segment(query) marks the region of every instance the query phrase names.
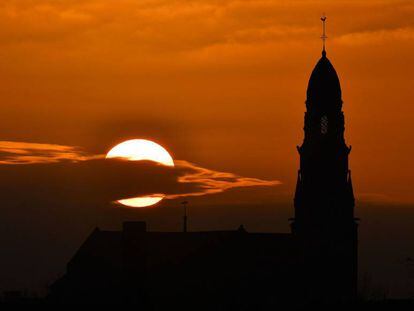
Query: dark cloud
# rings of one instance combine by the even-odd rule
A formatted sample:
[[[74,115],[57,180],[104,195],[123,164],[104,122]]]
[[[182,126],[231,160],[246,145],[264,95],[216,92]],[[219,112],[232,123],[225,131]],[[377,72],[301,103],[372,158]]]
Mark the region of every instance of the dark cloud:
[[[149,161],[128,161],[117,159],[105,159],[103,155],[89,155],[75,147],[44,144],[34,144],[22,142],[0,142],[0,186],[2,190],[3,199],[23,198],[30,201],[46,199],[63,200],[67,201],[73,199],[77,201],[96,202],[104,203],[120,199],[161,193],[170,199],[189,196],[199,196],[223,192],[231,188],[265,186],[273,186],[281,183],[278,181],[269,181],[253,178],[242,177],[232,173],[216,171],[201,167],[186,161],[179,160],[175,162],[176,166],[172,168]]]

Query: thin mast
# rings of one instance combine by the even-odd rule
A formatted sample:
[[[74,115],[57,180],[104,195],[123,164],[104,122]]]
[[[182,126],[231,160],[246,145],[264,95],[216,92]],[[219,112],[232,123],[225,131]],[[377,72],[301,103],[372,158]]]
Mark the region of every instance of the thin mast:
[[[188,201],[184,201],[180,203],[182,204],[184,209],[183,224],[183,232],[187,232],[187,207]]]

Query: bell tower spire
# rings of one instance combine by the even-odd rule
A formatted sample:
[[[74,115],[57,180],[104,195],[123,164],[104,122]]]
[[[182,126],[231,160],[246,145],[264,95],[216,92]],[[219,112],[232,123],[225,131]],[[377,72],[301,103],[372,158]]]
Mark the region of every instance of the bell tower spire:
[[[333,66],[327,57],[325,48],[326,32],[325,26],[326,16],[321,17],[323,24],[323,47],[322,56],[313,70],[308,84],[304,122],[304,137],[302,145],[297,147],[300,158],[300,164],[294,201],[295,215],[291,224],[292,232],[305,246],[305,251],[310,270],[318,271],[316,275],[309,275],[311,279],[321,281],[315,288],[322,295],[330,296],[341,295],[347,298],[355,297],[356,293],[357,271],[357,225],[354,218],[354,198],[351,177],[348,162],[348,158],[351,148],[347,146],[344,136],[345,125],[342,107],[342,96],[339,78]]]

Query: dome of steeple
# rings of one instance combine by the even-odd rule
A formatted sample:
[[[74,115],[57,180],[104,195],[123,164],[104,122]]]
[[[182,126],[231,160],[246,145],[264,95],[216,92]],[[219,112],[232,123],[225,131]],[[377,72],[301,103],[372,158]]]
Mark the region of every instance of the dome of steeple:
[[[329,60],[326,56],[326,52],[323,50],[321,59],[318,62],[313,70],[309,80],[307,91],[307,104],[313,105],[317,105],[341,103],[341,89],[339,79],[335,69]]]

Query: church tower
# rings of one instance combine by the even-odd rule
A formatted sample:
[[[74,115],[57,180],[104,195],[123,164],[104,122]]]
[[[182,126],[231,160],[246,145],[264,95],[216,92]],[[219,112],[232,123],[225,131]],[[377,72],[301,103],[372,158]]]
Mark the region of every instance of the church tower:
[[[322,18],[324,28],[322,56],[316,65],[310,77],[307,90],[306,109],[304,120],[304,140],[301,146],[297,147],[300,157],[300,168],[298,172],[297,183],[294,201],[295,215],[291,225],[293,234],[303,243],[304,247],[307,266],[307,271],[311,271],[308,276],[309,286],[320,293],[312,292],[312,297],[347,300],[356,297],[357,279],[357,226],[354,216],[354,197],[350,171],[348,165],[348,158],[351,148],[346,145],[344,137],[344,114],[342,110],[342,99],[340,83],[335,69],[327,57],[325,46],[325,17]]]

